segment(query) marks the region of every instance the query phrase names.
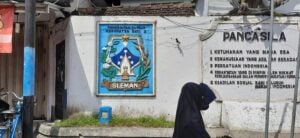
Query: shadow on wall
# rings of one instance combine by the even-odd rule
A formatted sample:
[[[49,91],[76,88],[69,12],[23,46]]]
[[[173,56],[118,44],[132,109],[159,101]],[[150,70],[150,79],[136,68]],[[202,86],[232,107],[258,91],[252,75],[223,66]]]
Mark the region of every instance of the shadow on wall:
[[[112,110],[116,113],[124,113],[124,110],[127,111],[140,113],[141,111],[136,110],[129,107],[132,105],[136,105],[133,102],[148,100],[154,100],[156,97],[139,97],[137,100],[137,97],[126,97],[120,96],[114,97],[108,96],[104,97],[100,97],[96,96],[98,84],[97,83],[97,57],[97,47],[95,43],[96,37],[96,31],[92,32],[84,32],[87,30],[83,30],[77,31],[76,27],[80,24],[73,24],[72,17],[67,31],[66,46],[66,88],[68,91],[68,103],[67,105],[68,115],[72,115],[73,113],[84,112],[98,112],[98,108],[103,104],[102,100],[110,100],[111,104],[113,105],[117,103],[117,105],[122,105],[122,103],[128,103],[126,108],[130,108],[130,110],[126,110],[123,106],[118,106]],[[101,20],[100,16],[97,20]],[[153,108],[148,110],[154,110]]]
[[[69,25],[69,29],[66,35],[67,36],[66,41],[66,88],[68,91],[68,104],[67,102],[68,116],[75,112],[93,112],[97,111],[97,107],[101,107],[101,101],[95,94],[95,90],[93,82],[97,79],[95,74],[96,72],[96,66],[95,56],[92,56],[97,53],[88,53],[91,51],[95,51],[97,50],[89,50],[89,48],[95,48],[95,45],[86,45],[85,43],[89,41],[93,41],[95,34],[93,33],[85,34],[87,33],[75,34],[74,31],[74,27],[71,21]]]

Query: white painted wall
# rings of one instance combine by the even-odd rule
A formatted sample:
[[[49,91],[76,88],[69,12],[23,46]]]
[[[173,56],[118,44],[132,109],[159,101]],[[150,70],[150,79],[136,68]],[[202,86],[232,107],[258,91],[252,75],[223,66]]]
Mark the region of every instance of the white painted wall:
[[[195,16],[214,16],[227,15],[230,11],[234,9],[234,7],[230,4],[229,0],[197,0],[197,2],[195,8]]]
[[[66,64],[66,87],[68,90],[68,103],[69,107],[79,107],[82,109],[96,111],[102,105],[112,105],[115,113],[122,112],[134,115],[144,114],[155,115],[165,114],[174,117],[177,105],[178,96],[181,88],[184,83],[189,81],[200,82],[201,78],[200,62],[201,50],[200,42],[198,38],[198,32],[187,29],[183,27],[179,27],[167,20],[160,17],[133,17],[86,17],[72,17],[67,37]],[[95,97],[96,87],[96,52],[96,21],[144,21],[157,22],[156,27],[156,97]],[[169,18],[172,20],[186,24],[194,25],[199,27],[199,19],[197,18],[179,17],[181,18]],[[181,55],[179,51],[176,47],[175,37],[181,42],[184,55]],[[208,23],[209,19],[207,18],[200,21],[204,23]]]
[[[177,103],[181,88],[185,82],[201,82],[202,78],[202,50],[202,43],[199,39],[199,33],[207,28],[210,22],[214,17],[167,17],[168,20],[162,17],[128,17],[124,16],[106,17],[80,16],[73,16],[70,20],[66,33],[66,88],[68,91],[68,110],[81,111],[97,112],[99,107],[103,105],[108,105],[112,106],[114,114],[120,114],[133,116],[144,115],[148,115],[157,116],[163,114],[168,115],[169,119],[174,119],[177,106]],[[99,21],[145,21],[156,22],[156,97],[95,97],[96,90],[97,72],[96,24]],[[227,96],[223,95],[222,91],[218,91],[217,95],[221,101],[212,103],[207,111],[203,112],[203,116],[207,126],[212,127],[216,127],[223,126],[232,130],[247,130],[263,132],[265,113],[264,109],[265,105],[264,101],[251,100],[250,96],[255,99],[264,99],[265,93],[259,93],[254,95],[241,91],[235,93],[226,99]],[[277,132],[280,128],[281,132],[289,131],[291,116],[291,98],[283,99],[280,98],[281,95],[272,95],[272,99],[280,99],[282,100],[272,100],[271,106],[270,131]],[[232,22],[248,22],[251,20],[244,17],[234,17]],[[176,46],[175,37],[181,42],[184,55],[181,55]],[[297,113],[296,129],[300,129],[300,115]],[[231,100],[242,96],[248,97],[248,101],[240,100]],[[248,17],[252,19],[257,17]]]
[[[275,9],[275,12],[279,13],[283,13],[288,15],[298,13],[299,15],[300,9],[300,1],[298,0],[282,0],[284,4],[280,6]],[[268,0],[263,0],[263,3],[266,5],[270,5],[269,3],[271,2]]]

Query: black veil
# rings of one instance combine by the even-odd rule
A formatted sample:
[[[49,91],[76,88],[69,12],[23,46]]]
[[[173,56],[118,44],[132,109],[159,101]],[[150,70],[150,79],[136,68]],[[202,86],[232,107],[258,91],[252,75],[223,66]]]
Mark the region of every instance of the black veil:
[[[209,103],[211,103],[216,97],[212,91],[207,85],[202,83],[200,84],[190,82],[185,84],[182,88],[178,103],[176,114],[175,126],[173,136],[173,138],[211,138],[205,129],[205,126],[201,115],[200,110],[205,110],[209,107]]]

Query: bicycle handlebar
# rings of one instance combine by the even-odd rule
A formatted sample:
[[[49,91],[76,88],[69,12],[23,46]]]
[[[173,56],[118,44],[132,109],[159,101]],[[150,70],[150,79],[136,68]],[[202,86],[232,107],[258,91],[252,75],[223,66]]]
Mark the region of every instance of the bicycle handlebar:
[[[15,92],[12,92],[8,91],[10,92],[5,92],[5,93],[0,95],[1,96],[8,95],[9,94],[13,95],[16,99],[21,100],[23,100],[23,97],[19,97]],[[3,92],[2,91],[2,93],[3,93]]]

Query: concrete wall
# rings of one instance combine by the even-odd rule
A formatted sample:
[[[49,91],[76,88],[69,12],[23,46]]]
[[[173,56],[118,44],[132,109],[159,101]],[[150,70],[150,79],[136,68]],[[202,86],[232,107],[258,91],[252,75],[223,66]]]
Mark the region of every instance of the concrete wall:
[[[202,78],[202,43],[199,39],[199,34],[207,29],[210,23],[215,17],[117,17],[72,16],[70,20],[66,33],[66,88],[68,91],[68,112],[80,111],[97,112],[99,107],[103,105],[108,105],[112,106],[114,114],[120,114],[133,116],[144,115],[148,115],[157,116],[162,114],[167,115],[169,119],[174,119],[177,106],[177,103],[181,88],[185,82],[201,82]],[[156,97],[96,97],[97,68],[96,25],[97,21],[143,21],[156,22],[156,65]],[[219,101],[211,104],[209,110],[203,112],[204,119],[208,127],[218,127],[223,126],[232,130],[244,130],[264,132],[265,106],[265,102],[256,100],[231,100],[242,96],[245,97],[255,97],[261,99],[265,98],[265,93],[257,93],[254,95],[242,91],[238,92],[226,99],[222,98],[229,96],[222,95],[222,91],[217,92]],[[284,132],[289,131],[291,119],[292,106],[291,101],[292,97],[282,100],[280,95],[272,95],[272,98],[280,100],[272,100],[270,115],[270,131],[275,132],[279,131]],[[248,22],[257,17],[249,17],[249,20],[245,17],[234,17],[231,22]],[[180,41],[183,54],[176,47],[176,38]],[[299,118],[299,114],[297,114],[296,126],[300,129]],[[299,19],[293,19],[294,21]]]
[[[225,15],[234,8],[230,3],[230,0],[198,0],[197,3],[195,11],[196,15],[202,16],[213,15]],[[275,9],[275,12],[278,13],[289,15],[291,15],[297,13],[299,14],[300,10],[300,2],[297,0],[283,0],[283,4]],[[265,5],[270,5],[269,2],[271,1],[267,0],[262,0],[263,4]],[[267,7],[269,6],[265,6]]]
[[[47,75],[49,76],[48,87],[49,85],[49,92],[47,95],[47,114],[46,116],[47,120],[53,119],[55,118],[51,118],[54,112],[55,100],[55,91],[56,71],[56,48],[57,44],[58,44],[66,39],[65,37],[66,35],[65,34],[67,26],[68,26],[69,20],[66,20],[57,24],[55,24],[55,16],[54,12],[51,12],[51,19],[49,23],[50,34],[49,41],[49,66],[48,70],[49,70]]]
[[[189,81],[200,82],[201,78],[201,70],[198,70],[201,66],[200,58],[201,52],[200,40],[198,38],[197,32],[184,28],[178,26],[165,19],[158,17],[147,18],[139,17],[89,17],[72,17],[70,23],[66,43],[67,43],[66,56],[66,87],[68,90],[68,104],[69,108],[74,107],[87,110],[96,111],[100,105],[112,105],[115,113],[119,113],[123,112],[133,115],[145,114],[152,115],[156,115],[165,114],[174,117],[177,105],[177,101],[179,96],[180,90],[183,84]],[[96,97],[96,63],[96,21],[156,21],[156,74],[156,97]],[[179,17],[181,18],[169,18],[173,21],[188,24],[198,24],[199,19],[195,18]],[[183,50],[183,56],[176,47],[176,37],[181,43],[181,47]],[[208,23],[209,19],[208,18],[201,21],[201,22]]]

